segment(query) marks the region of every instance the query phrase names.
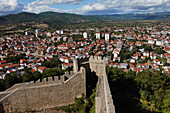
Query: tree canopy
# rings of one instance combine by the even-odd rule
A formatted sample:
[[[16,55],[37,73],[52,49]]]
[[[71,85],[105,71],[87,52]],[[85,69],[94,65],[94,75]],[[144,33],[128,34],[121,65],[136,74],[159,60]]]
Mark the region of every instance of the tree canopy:
[[[170,81],[170,77],[164,74],[160,71],[149,71],[149,70],[141,72],[137,74],[134,72],[130,71],[126,73],[122,69],[107,67],[107,73],[110,86],[116,110],[117,113],[151,113],[149,112],[157,113],[159,112],[168,113],[170,104],[169,102],[170,98],[169,97]]]

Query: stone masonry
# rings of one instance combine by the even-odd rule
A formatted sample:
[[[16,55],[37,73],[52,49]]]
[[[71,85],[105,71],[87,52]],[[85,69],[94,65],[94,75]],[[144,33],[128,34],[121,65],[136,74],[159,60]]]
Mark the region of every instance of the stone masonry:
[[[99,57],[93,56],[95,57],[90,57],[89,61],[91,70],[95,72],[98,77],[98,82],[96,95],[95,104],[96,102],[95,108],[95,112],[98,113],[115,113],[115,108],[113,102],[112,96],[110,90],[109,83],[108,85],[107,75],[105,69],[105,63],[104,59],[101,58],[103,57]]]
[[[29,109],[34,110],[39,110],[44,109],[51,108],[73,104],[75,100],[75,98],[78,98],[82,96],[82,94],[86,94],[86,83],[85,79],[86,75],[85,70],[82,66],[79,72],[70,74],[66,73],[65,75],[60,77],[55,77],[53,81],[52,78],[48,78],[47,82],[45,78],[42,82],[38,81],[35,83],[31,82],[29,83],[25,83],[17,84],[12,87],[4,92],[0,93],[0,97],[1,109],[5,110],[3,111],[0,111],[1,112],[7,112],[5,113],[14,112],[24,112],[24,111]],[[70,78],[66,80],[65,79],[65,78]]]
[[[89,73],[90,69],[92,71],[90,72],[95,72],[98,77],[98,82],[95,103],[96,103],[95,107],[96,111],[96,113],[115,113],[115,109],[113,103],[112,97],[109,86],[105,69],[105,60],[100,57],[92,56],[89,58],[87,57],[79,59],[73,59],[73,70],[74,71],[69,74],[68,72],[63,75],[63,76],[45,79],[44,79],[40,83],[40,80],[34,83],[35,82],[17,84],[3,92],[0,93],[0,113],[3,112],[7,113],[16,112],[24,112],[24,111],[29,109],[34,110],[39,110],[56,107],[70,105],[68,104],[72,104],[75,102],[75,98],[78,98],[82,96],[83,93],[86,97],[86,75],[90,76]]]

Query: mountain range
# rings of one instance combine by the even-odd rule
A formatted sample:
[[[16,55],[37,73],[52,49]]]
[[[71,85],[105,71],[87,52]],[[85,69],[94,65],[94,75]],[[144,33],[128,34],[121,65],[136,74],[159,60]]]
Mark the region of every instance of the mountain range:
[[[161,12],[157,13],[139,14],[122,14],[104,15],[82,15],[66,13],[48,12],[44,12],[39,14],[24,12],[17,14],[12,14],[4,16],[0,16],[0,24],[14,24],[26,22],[37,22],[49,24],[72,24],[77,23],[92,22],[109,21],[123,21],[140,20],[170,20],[170,12]]]

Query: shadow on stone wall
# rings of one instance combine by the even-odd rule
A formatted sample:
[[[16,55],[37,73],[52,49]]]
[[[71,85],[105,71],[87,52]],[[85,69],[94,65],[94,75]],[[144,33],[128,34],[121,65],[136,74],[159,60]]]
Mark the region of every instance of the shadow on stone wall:
[[[79,67],[82,66],[86,69],[86,96],[88,99],[93,92],[93,89],[97,88],[96,87],[96,85],[98,81],[98,77],[95,72],[91,72],[91,70],[89,64],[90,63],[85,63],[87,64],[79,64]]]
[[[96,85],[98,81],[98,77],[95,72],[91,72],[91,69],[90,72],[87,74],[86,79],[86,95],[88,99],[89,97],[93,92],[93,89],[97,88],[96,87]]]
[[[0,104],[0,113],[5,113],[4,108],[2,104]]]

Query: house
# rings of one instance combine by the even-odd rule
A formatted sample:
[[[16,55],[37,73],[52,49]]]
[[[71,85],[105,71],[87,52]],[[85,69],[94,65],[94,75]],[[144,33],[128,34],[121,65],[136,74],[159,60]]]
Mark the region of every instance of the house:
[[[143,54],[143,56],[149,57],[149,51],[144,51]]]
[[[140,56],[142,57],[140,58],[144,60],[146,57],[147,56]]]
[[[62,69],[64,70],[69,67],[73,66],[73,63],[62,63]]]
[[[152,45],[156,42],[154,40],[148,40],[148,44]]]
[[[120,50],[118,49],[113,49],[115,50],[111,53],[115,56],[113,57],[118,57],[118,56],[120,52]]]
[[[11,70],[7,70],[6,74],[7,73],[11,73],[15,71]]]
[[[4,64],[7,63],[6,60],[2,60],[1,62],[0,60],[0,64]]]
[[[26,59],[20,59],[20,63],[22,64],[26,62]]]
[[[65,50],[67,50],[69,47],[69,45],[67,45],[61,44],[63,45],[58,45],[58,49]]]
[[[116,61],[120,62],[120,57],[114,57],[113,59],[114,63]]]
[[[61,56],[60,61],[66,63],[71,63],[72,62],[71,58],[66,57],[62,57]]]
[[[141,63],[137,63],[136,68],[143,68],[145,66]]]
[[[144,63],[144,67],[150,68],[148,67],[150,67],[150,64],[148,63]]]
[[[165,47],[164,51],[167,51],[165,52],[170,53],[170,47],[168,46],[169,47]]]
[[[135,63],[136,61],[136,59],[130,59],[130,63]]]
[[[170,57],[167,58],[167,63],[170,63]]]
[[[114,63],[113,62],[112,67],[115,67],[120,68],[120,63]]]
[[[156,59],[155,58],[153,62],[159,65],[161,64],[160,60]]]
[[[138,41],[134,44],[137,46],[142,46],[143,44],[143,42]]]
[[[150,58],[152,59],[156,59],[156,54],[154,52],[150,52]]]
[[[102,36],[101,32],[96,32],[96,39],[101,39],[101,34]]]
[[[163,44],[162,41],[156,41],[156,45],[161,46]]]
[[[111,37],[110,33],[105,33],[105,41],[109,41],[110,39],[110,35]]]
[[[41,73],[43,73],[46,69],[47,71],[47,68],[43,66],[39,66],[41,67],[38,67],[38,71]]]
[[[120,68],[123,69],[127,69],[128,68],[128,64],[126,63],[120,63]]]
[[[37,71],[34,69],[32,69],[31,72],[34,73]]]
[[[71,63],[72,62],[71,58],[65,58],[65,61],[63,62],[67,63]]]
[[[135,69],[135,66],[132,64],[130,64],[130,69],[133,70]]]
[[[137,54],[133,54],[132,58],[137,60],[138,59],[138,55]]]
[[[6,59],[6,56],[2,56],[1,59],[2,60]]]
[[[84,38],[87,39],[89,38],[89,32],[84,32],[83,35]]]

